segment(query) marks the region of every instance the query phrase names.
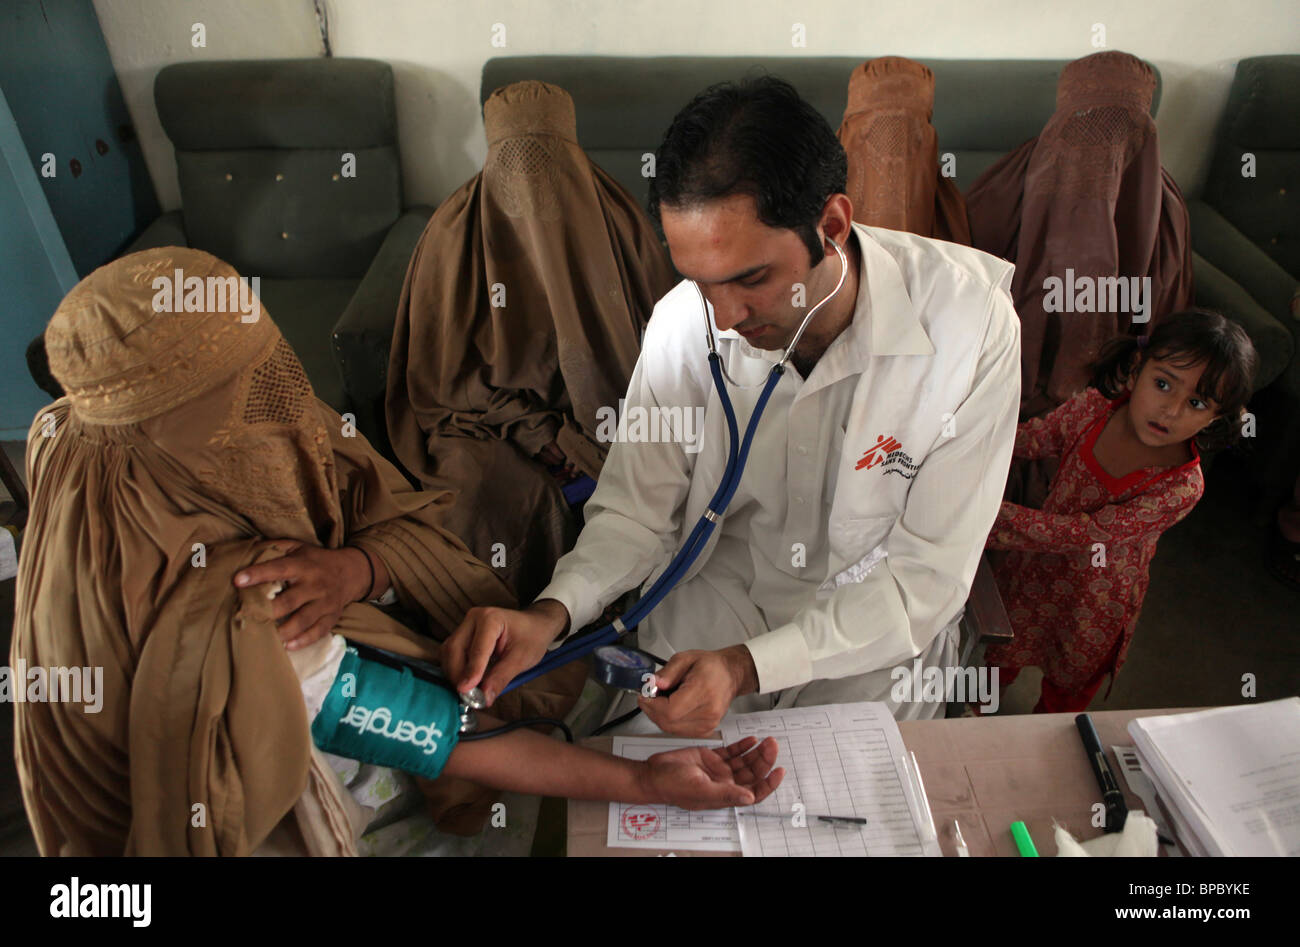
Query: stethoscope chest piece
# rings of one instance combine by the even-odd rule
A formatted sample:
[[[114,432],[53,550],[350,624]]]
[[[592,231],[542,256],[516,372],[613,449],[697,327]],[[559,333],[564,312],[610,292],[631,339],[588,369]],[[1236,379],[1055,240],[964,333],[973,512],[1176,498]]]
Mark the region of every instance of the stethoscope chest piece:
[[[460,724],[459,729],[460,734],[474,733],[478,728],[478,721],[475,711],[483,709],[487,704],[481,688],[476,687],[467,692],[458,694],[461,706],[459,720]]]

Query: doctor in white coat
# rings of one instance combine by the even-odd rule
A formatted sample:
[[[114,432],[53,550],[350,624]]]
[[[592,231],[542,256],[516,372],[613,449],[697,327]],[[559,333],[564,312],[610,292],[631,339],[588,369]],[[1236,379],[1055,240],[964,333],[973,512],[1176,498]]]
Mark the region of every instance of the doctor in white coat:
[[[679,273],[698,284],[707,298],[742,433],[765,379],[810,307],[834,290],[842,266],[829,241],[842,245],[849,262],[844,286],[813,318],[766,408],[738,492],[693,569],[638,629],[640,648],[670,660],[656,681],[670,696],[626,698],[609,716],[640,703],[646,726],[689,737],[709,734],[725,713],[864,700],[885,700],[899,720],[940,716],[942,699],[913,700],[914,658],[925,668],[956,665],[958,620],[1002,496],[1014,443],[1020,388],[1019,322],[1009,294],[1013,265],[969,247],[854,223],[845,187],[846,157],[829,124],[785,82],[766,77],[705,91],[677,115],[657,154],[650,201]],[[481,685],[489,698],[626,591],[655,580],[707,506],[725,467],[727,438],[723,409],[711,380],[699,296],[685,279],[656,304],[622,410],[668,421],[620,425],[574,549],[559,561],[550,584],[524,611],[475,608],[445,644],[444,665],[461,691]],[[671,421],[703,412],[702,431]]]

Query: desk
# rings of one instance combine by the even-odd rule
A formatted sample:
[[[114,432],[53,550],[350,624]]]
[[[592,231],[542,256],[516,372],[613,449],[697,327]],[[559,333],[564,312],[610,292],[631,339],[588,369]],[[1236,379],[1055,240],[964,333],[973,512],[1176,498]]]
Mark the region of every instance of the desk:
[[[959,718],[899,723],[904,745],[917,757],[944,855],[955,855],[951,822],[956,819],[972,856],[1017,856],[1008,826],[1014,821],[1025,821],[1041,856],[1055,856],[1053,818],[1081,841],[1103,833],[1091,824],[1092,806],[1100,801],[1100,791],[1084,753],[1073,714]],[[606,847],[608,804],[569,800],[567,850],[570,856],[637,856],[654,852]],[[1098,711],[1091,714],[1111,766],[1124,789],[1130,809],[1145,808],[1140,799],[1128,791],[1111,745],[1133,745],[1126,728],[1134,717],[1187,712],[1183,709]],[[612,746],[611,736],[583,741],[585,745],[608,752]],[[727,856],[732,853],[677,852],[681,855]]]

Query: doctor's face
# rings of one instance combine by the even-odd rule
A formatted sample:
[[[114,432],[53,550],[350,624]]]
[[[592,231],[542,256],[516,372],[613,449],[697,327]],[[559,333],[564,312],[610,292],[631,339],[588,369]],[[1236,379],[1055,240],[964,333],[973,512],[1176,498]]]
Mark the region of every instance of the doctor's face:
[[[832,252],[812,268],[807,247],[794,231],[769,227],[758,219],[754,198],[740,193],[689,208],[660,205],[660,217],[674,265],[682,275],[697,282],[712,307],[717,330],[736,329],[755,349],[778,350],[785,348],[807,312],[833,288],[839,277],[838,257]],[[814,338],[821,313],[810,322],[806,337]],[[795,284],[804,284],[803,299],[796,299]]]

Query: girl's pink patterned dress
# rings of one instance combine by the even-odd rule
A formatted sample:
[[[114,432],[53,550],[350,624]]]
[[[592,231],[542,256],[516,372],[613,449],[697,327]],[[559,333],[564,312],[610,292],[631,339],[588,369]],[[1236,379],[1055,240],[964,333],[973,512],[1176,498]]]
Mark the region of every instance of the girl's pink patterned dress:
[[[1129,396],[1110,401],[1090,387],[1045,416],[1018,425],[1014,458],[1061,457],[1060,467],[1041,511],[1004,502],[986,544],[987,549],[1012,551],[994,572],[1015,635],[1011,643],[988,648],[985,663],[1015,672],[1026,666],[1040,666],[1047,681],[1066,691],[1080,691],[1106,673],[1116,674],[1124,660],[1149,582],[1149,567],[1160,534],[1188,514],[1203,493],[1204,483],[1195,444],[1190,461],[1173,468],[1147,467],[1118,479],[1109,475],[1094,458],[1093,447],[1108,418]]]

